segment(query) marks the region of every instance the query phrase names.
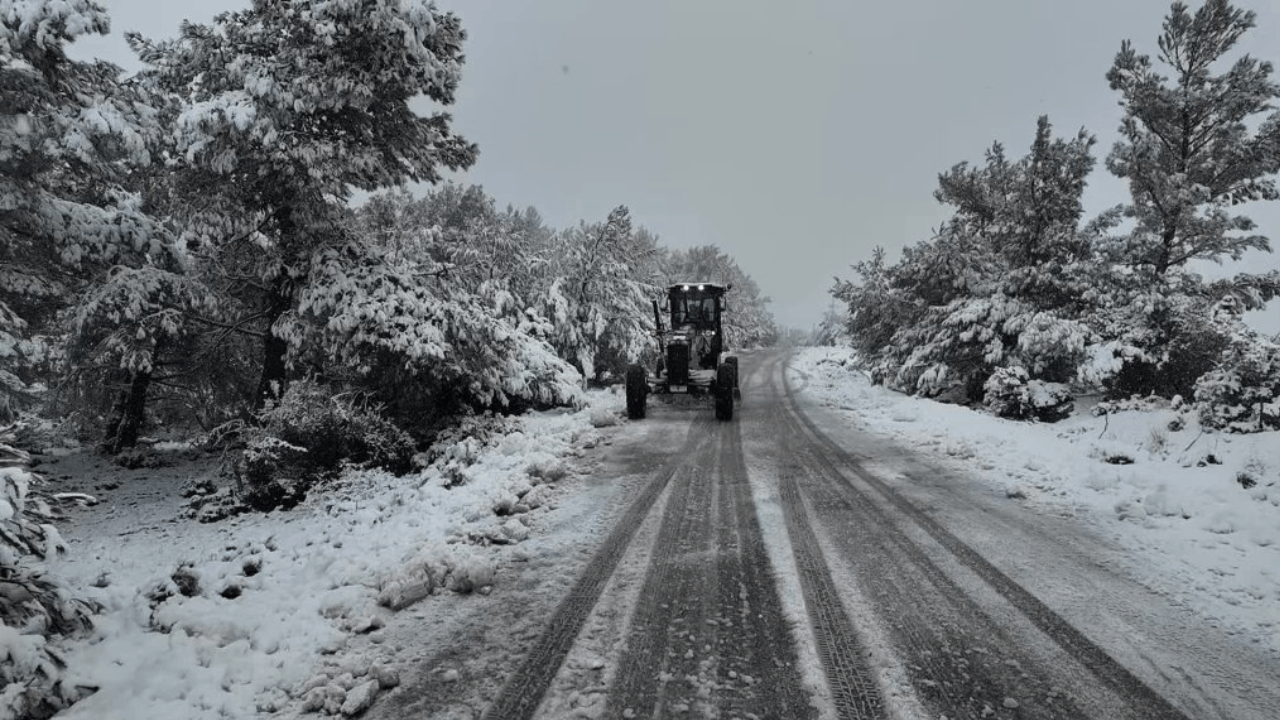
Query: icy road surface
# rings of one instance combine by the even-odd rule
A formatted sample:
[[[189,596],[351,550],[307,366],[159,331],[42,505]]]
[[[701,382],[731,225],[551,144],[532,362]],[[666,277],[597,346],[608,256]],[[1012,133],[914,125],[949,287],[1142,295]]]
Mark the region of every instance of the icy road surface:
[[[583,536],[581,554],[549,559],[525,570],[524,593],[509,593],[458,633],[454,647],[422,661],[422,674],[391,702],[374,707],[371,716],[387,718],[929,718],[1249,719],[1280,718],[1280,695],[1269,659],[1114,570],[1116,549],[1071,520],[1027,508],[842,422],[804,399],[804,375],[788,372],[786,352],[768,352],[743,357],[743,399],[733,423],[715,422],[710,405],[665,404],[651,397],[649,419],[628,424],[597,471],[626,486],[623,504],[597,509],[616,519],[607,533]],[[573,573],[560,584],[546,578],[554,565]],[[439,672],[451,663],[473,670]]]

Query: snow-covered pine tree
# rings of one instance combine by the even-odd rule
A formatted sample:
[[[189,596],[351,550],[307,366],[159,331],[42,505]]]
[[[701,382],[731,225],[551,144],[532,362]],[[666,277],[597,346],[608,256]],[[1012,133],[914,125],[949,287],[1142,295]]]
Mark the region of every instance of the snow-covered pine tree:
[[[328,357],[340,360],[324,373],[369,393],[386,407],[387,413],[420,438],[427,440],[437,425],[469,410],[519,410],[530,406],[573,405],[580,402],[580,376],[550,348],[551,325],[530,302],[540,261],[526,253],[522,234],[531,226],[511,212],[501,213],[479,186],[465,189],[448,183],[420,199],[400,191],[374,195],[352,219],[352,235],[364,239],[326,250],[299,296],[298,322],[291,325],[314,357],[299,355],[319,368]]]
[[[797,339],[796,344],[805,344],[821,347],[835,347],[852,345],[852,339],[849,333],[849,328],[851,324],[847,311],[837,306],[831,306],[823,313],[823,317],[810,333],[803,337]],[[831,294],[836,295],[834,288]]]
[[[280,392],[288,376],[289,353],[305,335],[290,319],[314,269],[332,262],[332,250],[350,242],[342,226],[351,189],[374,190],[410,181],[436,182],[442,168],[466,168],[476,159],[476,147],[452,133],[448,114],[416,115],[409,102],[422,96],[442,106],[452,104],[461,74],[464,33],[458,18],[426,0],[255,0],[249,9],[218,15],[211,26],[184,23],[179,39],[154,43],[132,33],[128,41],[149,68],[139,78],[173,97],[167,118],[174,128],[175,195],[187,205],[183,217],[193,249],[217,264],[242,266],[241,298],[251,294],[252,311],[233,324],[246,322],[262,336],[260,372],[256,401],[260,404]]]
[[[1028,380],[1060,383],[1071,379],[1091,333],[1079,320],[1087,283],[1088,242],[1078,229],[1084,183],[1092,167],[1092,138],[1082,131],[1073,139],[1053,139],[1048,118],[1040,117],[1029,155],[1017,161],[1008,161],[999,142],[988,151],[982,167],[961,163],[941,175],[935,198],[956,208],[953,216],[930,241],[906,248],[901,263],[886,269],[882,252],[854,268],[862,277],[861,282],[838,281],[832,294],[848,303],[855,339],[875,379],[909,391],[973,402],[982,401],[990,374],[1001,367],[1020,368]]]
[[[104,8],[88,0],[17,2],[0,0],[0,159],[0,362],[0,415],[13,409],[13,400],[25,397],[31,381],[50,379],[39,375],[39,366],[62,357],[62,329],[57,325],[58,313],[114,265],[138,266],[163,253],[168,234],[147,215],[134,185],[138,172],[152,161],[149,149],[160,130],[146,99],[137,89],[117,83],[119,69],[109,64],[71,61],[64,47],[84,33],[106,33],[109,26]]]
[[[858,277],[849,281],[838,277],[829,293],[846,307],[847,311],[839,317],[845,321],[839,333],[846,334],[877,382],[884,382],[889,376],[890,366],[896,364],[892,358],[893,341],[896,334],[919,320],[926,308],[916,295],[896,280],[896,270],[908,264],[905,258],[900,266],[888,266],[883,246],[875,246],[871,259],[854,263],[851,267]],[[882,367],[880,361],[885,359],[889,361]]]
[[[465,187],[452,183],[445,183],[425,194],[416,204],[420,210],[422,226],[439,228],[438,240],[431,252],[431,257],[448,268],[440,280],[456,283],[468,291],[482,296],[494,305],[495,312],[507,317],[524,315],[535,306],[537,296],[546,289],[548,260],[552,231],[538,224],[531,225],[512,209],[500,211],[495,200],[476,185]]]
[[[1185,269],[1189,261],[1239,259],[1247,249],[1271,250],[1268,239],[1257,233],[1252,219],[1233,211],[1240,203],[1280,199],[1274,179],[1280,167],[1280,115],[1272,106],[1280,88],[1271,78],[1272,64],[1244,55],[1224,66],[1240,37],[1255,25],[1255,15],[1224,0],[1208,0],[1192,14],[1184,3],[1174,2],[1164,21],[1157,58],[1169,76],[1163,75],[1151,58],[1124,41],[1106,78],[1120,95],[1125,114],[1120,127],[1121,135],[1106,161],[1110,171],[1129,182],[1131,202],[1109,217],[1113,225],[1127,219],[1132,227],[1117,235],[1101,237],[1097,248],[1110,280],[1101,284],[1098,327],[1108,350],[1099,356],[1113,366],[1112,393],[1119,395],[1157,393],[1168,396],[1187,392],[1196,380],[1188,373],[1202,373],[1214,364],[1226,337],[1203,323],[1212,312],[1216,294],[1208,290],[1199,276]],[[1268,284],[1242,277],[1239,286]]]
[[[1228,0],[1207,0],[1193,15],[1184,3],[1174,2],[1158,39],[1159,60],[1171,73],[1171,78],[1160,75],[1149,56],[1138,54],[1128,40],[1123,43],[1106,78],[1119,94],[1125,114],[1120,127],[1121,135],[1107,159],[1108,170],[1129,182],[1132,202],[1125,209],[1136,225],[1113,250],[1116,261],[1147,271],[1158,281],[1169,270],[1195,260],[1239,259],[1246,249],[1270,250],[1267,238],[1252,233],[1256,225],[1247,217],[1231,213],[1232,206],[1248,201],[1280,199],[1273,176],[1280,168],[1280,115],[1271,104],[1280,94],[1280,87],[1271,78],[1273,66],[1244,54],[1219,75],[1213,73],[1244,33],[1255,25],[1255,13],[1233,7]]]
[[[106,10],[90,0],[0,0],[0,415],[28,400],[31,384],[48,378],[37,365],[62,356],[62,338],[57,316],[105,269],[120,263],[140,263],[161,252],[166,233],[143,212],[138,197],[126,184],[128,171],[149,163],[147,135],[158,131],[144,103],[116,83],[119,69],[104,63],[80,63],[66,57],[65,46],[83,34],[108,32]],[[62,681],[65,663],[56,649],[57,637],[89,629],[93,608],[77,600],[31,561],[66,550],[55,528],[51,499],[40,490],[41,476],[29,470],[30,456],[18,446],[18,425],[0,426],[0,633],[5,659],[0,666],[0,717],[48,717],[77,700],[81,692]]]
[[[171,386],[177,381],[200,377],[184,386],[186,398],[193,405],[201,379],[209,379],[210,373],[195,373],[187,366],[196,354],[189,315],[194,312],[209,313],[213,300],[208,288],[191,277],[171,256],[134,267],[119,265],[87,287],[70,314],[65,389],[89,401],[90,406],[109,406],[99,449],[113,455],[136,445],[142,431],[153,384],[159,383]],[[215,365],[225,364],[227,355],[223,352]]]
[[[289,326],[301,345],[337,362],[330,377],[344,377],[354,383],[382,387],[387,380],[397,381],[376,399],[394,403],[397,397],[425,393],[437,407],[430,408],[436,416],[458,410],[455,401],[476,409],[536,406],[576,405],[581,402],[578,372],[561,360],[543,338],[551,329],[540,317],[504,316],[482,295],[450,282],[439,282],[447,267],[432,260],[399,255],[380,247],[351,243],[324,250],[312,265],[310,280],[298,293],[297,321]],[[417,422],[433,422],[437,417],[417,417]]]
[[[658,296],[659,290],[646,276],[645,267],[651,267],[657,252],[656,237],[633,230],[630,214],[625,205],[611,211],[604,222],[581,225],[559,233],[553,241],[548,276],[551,280],[542,298],[543,313],[552,323],[550,342],[560,356],[575,366],[587,380],[602,380],[608,375],[619,376],[629,362],[636,362],[653,347],[651,299]]]

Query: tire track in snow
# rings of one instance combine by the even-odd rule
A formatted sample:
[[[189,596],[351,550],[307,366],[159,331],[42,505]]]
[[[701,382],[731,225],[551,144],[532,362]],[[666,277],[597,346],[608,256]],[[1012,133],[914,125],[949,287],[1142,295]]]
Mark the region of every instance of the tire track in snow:
[[[766,680],[752,687],[767,692],[758,702],[764,711],[758,716],[768,718],[807,718],[816,714],[809,697],[801,688],[796,649],[787,629],[776,583],[770,571],[770,564],[749,483],[742,444],[741,424],[735,422],[726,425],[731,437],[721,449],[722,485],[721,521],[719,531],[721,554],[720,612],[735,611],[724,620],[735,641],[726,645],[722,658],[725,676],[734,671],[739,679],[748,674]],[[724,709],[741,713],[735,716],[749,717],[750,705],[739,706],[732,701],[747,694],[730,695]],[[727,554],[725,548],[736,549],[734,554]]]
[[[963,646],[1000,639],[1000,631],[920,548],[876,512],[873,501],[841,471],[846,467],[989,586],[1126,705],[1123,717],[1150,719],[1187,720],[1187,716],[1031,594],[888,485],[864,469],[857,460],[825,436],[802,411],[784,373],[783,378],[784,416],[793,445],[804,448],[810,464],[822,470],[810,491],[816,505],[829,508],[852,531],[831,533],[849,558],[866,568],[887,567],[884,558],[906,559],[909,567],[880,575],[877,590],[882,597],[895,596],[901,601],[893,609],[902,614],[892,632],[913,648],[910,660],[922,695],[971,717],[985,717],[987,708],[964,687],[994,690],[997,707],[1002,688],[1033,686],[1042,696],[1054,696],[1050,682],[1028,674],[1017,662],[1004,668],[958,651]],[[1057,697],[1053,706],[1014,706],[1016,717],[1084,717],[1080,709]],[[934,616],[916,603],[921,592],[933,592],[946,602],[927,608],[947,615]]]
[[[631,625],[605,716],[646,718],[676,716],[743,718],[811,718],[817,713],[801,685],[795,650],[782,611],[748,484],[742,449],[739,421],[700,427],[712,441],[684,459],[688,470],[677,475],[650,566]]]
[[[816,647],[838,717],[851,720],[867,720],[886,717],[880,692],[864,660],[869,654],[862,648],[853,624],[845,610],[813,530],[795,478],[795,464],[778,467],[779,490],[783,514]],[[772,362],[766,377],[776,377],[778,362]],[[781,441],[783,458],[790,454],[785,441]]]
[[[697,459],[706,457],[713,426],[704,423],[705,438],[692,456],[686,456],[660,527],[654,551],[625,642],[625,647],[607,706],[607,717],[655,717],[659,708],[684,706],[687,711],[695,702],[707,700],[696,696],[696,687],[705,684],[707,668],[698,666],[709,658],[700,645],[703,621],[707,615],[705,597],[715,593],[714,553],[708,528],[713,519],[714,468],[701,467]]]
[[[882,518],[866,503],[853,500],[837,488],[830,469],[806,447],[793,455],[787,475],[801,478],[803,482],[790,481],[796,506],[803,507],[807,499],[813,510],[810,517],[823,528],[831,561],[853,566],[860,593],[878,608],[920,700],[948,718],[983,718],[1003,707],[1005,698],[1019,697],[1022,709],[1016,716],[1065,720],[1082,716],[1068,701],[1044,709],[1028,706],[1028,694],[1049,695],[1052,685],[1023,677],[1022,666],[989,651],[1011,645],[970,600],[923,552]],[[799,442],[795,425],[788,420],[785,437]]]
[[[677,461],[660,469],[638,495],[550,619],[548,626],[519,667],[506,683],[501,693],[482,717],[493,720],[528,720],[532,718],[592,609],[638,528],[672,478],[681,467]],[[705,433],[699,435],[696,423],[675,457],[681,457],[695,450],[697,445],[705,442]]]

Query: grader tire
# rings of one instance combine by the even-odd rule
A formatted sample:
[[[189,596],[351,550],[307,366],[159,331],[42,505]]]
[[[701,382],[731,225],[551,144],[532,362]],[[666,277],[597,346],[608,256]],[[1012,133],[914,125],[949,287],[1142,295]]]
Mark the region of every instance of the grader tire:
[[[636,420],[645,418],[648,387],[645,368],[640,365],[630,365],[627,370],[625,380],[627,414],[629,419]]]
[[[716,382],[714,391],[715,395],[715,411],[717,420],[728,421],[733,420],[734,402],[734,387],[736,374],[735,368],[727,364],[723,364],[717,368]]]
[[[740,400],[741,396],[739,366],[739,360],[737,356],[732,356],[725,359],[725,364],[731,366],[733,370],[733,395],[735,400]]]

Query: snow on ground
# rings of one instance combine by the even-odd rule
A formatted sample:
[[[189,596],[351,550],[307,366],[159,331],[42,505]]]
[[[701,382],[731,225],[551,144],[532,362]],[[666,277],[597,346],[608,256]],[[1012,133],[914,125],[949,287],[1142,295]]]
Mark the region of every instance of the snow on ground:
[[[36,469],[51,480],[50,491],[86,490],[102,499],[99,506],[73,510],[60,526],[71,553],[50,563],[48,572],[62,578],[76,595],[104,605],[92,637],[69,647],[70,683],[99,689],[58,717],[101,720],[241,718],[278,710],[293,714],[309,709],[354,715],[381,690],[399,684],[397,654],[407,651],[403,643],[383,636],[396,611],[433,592],[432,603],[502,588],[501,569],[538,543],[525,543],[553,507],[571,506],[582,497],[617,490],[577,488],[571,461],[613,431],[622,406],[617,394],[594,393],[587,411],[536,413],[512,420],[509,430],[486,445],[469,439],[454,447],[455,471],[443,472],[437,466],[400,478],[377,472],[349,473],[335,489],[314,496],[292,511],[248,514],[207,525],[184,519],[180,489],[188,480],[218,476],[219,458],[173,447],[160,454],[173,464],[158,469],[124,470],[84,451],[50,450]]]
[[[871,384],[856,368],[852,351],[845,348],[806,348],[791,363],[792,386],[837,411],[858,427],[929,453],[971,473],[1014,501],[1057,509],[1069,508],[1077,518],[1118,541],[1132,556],[1141,581],[1154,590],[1181,601],[1229,632],[1241,633],[1275,652],[1280,652],[1280,432],[1235,435],[1202,430],[1192,409],[1175,410],[1157,401],[1144,408],[1096,416],[1089,411],[1096,402],[1078,402],[1074,416],[1055,424],[1026,423],[1000,419],[971,409],[907,396]]]

